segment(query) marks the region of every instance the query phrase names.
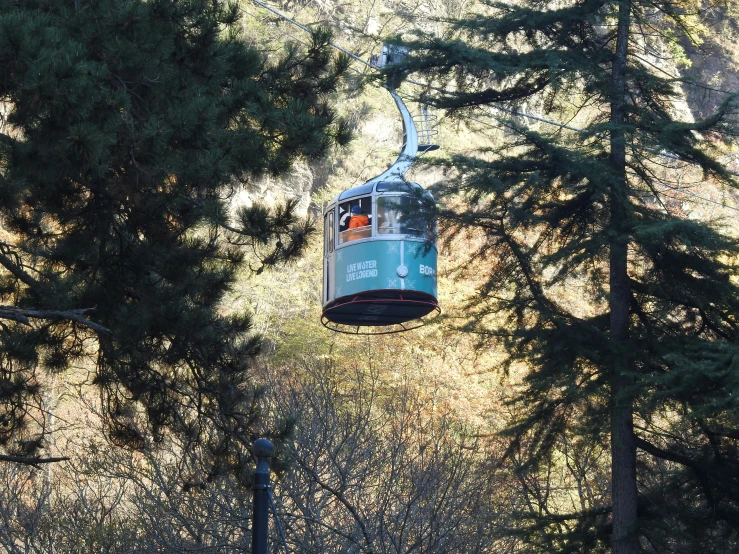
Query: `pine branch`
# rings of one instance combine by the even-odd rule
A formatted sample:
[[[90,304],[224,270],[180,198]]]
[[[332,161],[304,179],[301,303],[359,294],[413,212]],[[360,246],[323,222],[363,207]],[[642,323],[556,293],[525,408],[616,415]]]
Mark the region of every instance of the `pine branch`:
[[[730,521],[736,516],[731,510],[724,507],[714,493],[714,487],[712,487],[711,475],[711,471],[704,462],[695,460],[683,455],[663,449],[634,434],[635,443],[638,448],[660,459],[674,462],[690,469],[697,479],[708,503],[711,508],[717,515]],[[720,486],[715,489],[720,492]],[[712,483],[716,485],[716,481]]]
[[[0,133],[0,143],[13,147],[19,144],[19,142],[15,139],[5,133]]]
[[[549,317],[553,314],[558,314],[559,310],[549,301],[531,265],[530,260],[526,254],[522,250],[521,246],[505,228],[505,224],[502,221],[499,225],[499,235],[504,243],[506,244],[516,259],[526,281],[528,288],[534,299],[541,307],[541,312]]]
[[[739,429],[732,429],[725,427],[718,427],[720,428],[710,430],[715,434],[723,437],[735,439],[739,440]]]
[[[26,325],[30,325],[30,318],[50,320],[54,321],[59,320],[69,320],[83,325],[99,333],[106,334],[111,334],[111,330],[94,322],[82,316],[82,314],[95,308],[88,308],[72,310],[46,310],[26,309],[9,306],[0,306],[0,319],[9,319]]]
[[[697,472],[703,472],[700,464],[685,456],[661,448],[634,434],[636,446],[640,449],[656,457],[667,461],[671,461],[687,467],[689,467]]]
[[[10,273],[29,286],[34,287],[40,286],[39,282],[17,265],[8,257],[2,253],[0,253],[0,264],[7,269]]]
[[[635,279],[629,280],[631,290],[660,300],[682,304],[683,306],[697,310],[702,319],[703,325],[727,341],[732,341],[735,335],[727,332],[718,325],[708,314],[700,303],[686,295],[673,295],[662,292],[656,288],[651,288],[645,284]]]
[[[603,507],[587,509],[580,512],[561,514],[553,514],[549,513],[545,516],[539,516],[538,513],[535,517],[538,521],[533,529],[544,527],[552,523],[561,523],[574,520],[580,520],[584,518],[606,515],[612,512],[612,506],[608,505]]]

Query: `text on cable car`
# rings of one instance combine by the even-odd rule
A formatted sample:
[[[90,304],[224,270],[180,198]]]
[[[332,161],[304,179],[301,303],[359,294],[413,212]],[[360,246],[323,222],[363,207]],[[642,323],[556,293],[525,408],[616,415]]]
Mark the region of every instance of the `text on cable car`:
[[[422,264],[420,266],[420,273],[423,275],[431,276],[435,276],[436,274],[436,270],[432,267]]]
[[[369,260],[365,261],[346,265],[347,270],[346,281],[348,282],[360,279],[372,277],[377,277],[378,273],[376,260]]]

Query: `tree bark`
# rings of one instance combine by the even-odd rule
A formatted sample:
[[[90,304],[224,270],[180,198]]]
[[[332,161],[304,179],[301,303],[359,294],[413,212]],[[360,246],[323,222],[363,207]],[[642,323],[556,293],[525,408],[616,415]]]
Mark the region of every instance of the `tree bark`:
[[[629,331],[630,301],[630,286],[628,272],[628,188],[626,172],[626,145],[624,129],[626,88],[625,73],[627,61],[630,15],[630,0],[623,0],[619,7],[616,47],[612,70],[611,122],[613,126],[610,143],[612,168],[614,176],[610,191],[610,212],[609,297],[612,364],[611,399],[612,519],[613,523],[612,546],[614,554],[639,554],[639,543],[636,531],[637,519],[636,449],[633,431],[633,402],[630,391],[631,379],[630,375],[631,357],[627,346]]]

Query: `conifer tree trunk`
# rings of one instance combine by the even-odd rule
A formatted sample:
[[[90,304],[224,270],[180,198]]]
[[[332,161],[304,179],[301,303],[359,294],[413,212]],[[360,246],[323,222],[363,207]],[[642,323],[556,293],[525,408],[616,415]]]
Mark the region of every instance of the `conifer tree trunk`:
[[[611,122],[613,126],[610,145],[614,179],[611,185],[610,198],[610,289],[609,303],[612,353],[611,424],[613,554],[637,554],[639,549],[638,540],[635,530],[637,519],[636,448],[633,433],[633,403],[629,389],[630,381],[629,372],[631,361],[627,346],[629,325],[629,307],[630,289],[627,269],[628,251],[628,190],[626,174],[626,145],[623,124],[625,120],[625,72],[626,68],[630,19],[630,0],[625,0],[619,7],[616,50],[612,70]]]

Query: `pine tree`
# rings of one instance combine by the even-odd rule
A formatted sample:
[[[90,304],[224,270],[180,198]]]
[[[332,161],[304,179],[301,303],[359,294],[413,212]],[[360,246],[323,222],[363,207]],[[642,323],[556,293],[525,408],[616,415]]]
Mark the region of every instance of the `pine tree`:
[[[310,46],[267,57],[243,37],[237,5],[216,0],[33,0],[0,2],[0,213],[3,221],[0,242],[0,440],[5,458],[38,461],[48,433],[40,404],[46,376],[78,364],[91,369],[90,382],[98,388],[110,438],[118,444],[136,448],[162,439],[168,430],[178,433],[209,461],[209,473],[243,470],[258,410],[249,368],[261,344],[248,313],[228,313],[222,303],[240,271],[248,267],[247,252],[257,252],[261,267],[289,261],[300,255],[313,226],[295,215],[295,201],[270,211],[258,204],[231,217],[228,206],[229,192],[255,175],[284,173],[297,158],[317,158],[333,143],[346,141],[346,129],[329,106],[329,97],[347,66],[347,58],[331,56],[328,33],[317,31]]]
[[[404,42],[413,53],[403,70],[420,73],[439,86],[428,91],[426,100],[461,117],[495,107],[495,121],[506,132],[502,145],[448,161],[461,177],[436,186],[436,198],[461,198],[440,213],[452,237],[467,229],[484,238],[473,256],[475,272],[486,268],[484,285],[470,304],[469,331],[507,348],[509,367],[523,361],[530,370],[514,403],[517,416],[508,429],[508,459],[527,488],[528,508],[521,511],[518,529],[528,552],[727,552],[739,549],[739,290],[736,275],[739,246],[731,220],[695,218],[683,210],[680,185],[693,179],[689,192],[705,197],[718,187],[736,187],[735,179],[718,161],[721,141],[729,138],[736,99],[729,94],[714,116],[696,121],[678,114],[683,82],[677,64],[705,29],[701,3],[589,0],[568,2],[526,1],[518,5],[485,1],[476,14],[449,24],[447,36],[425,35]],[[577,500],[576,486],[554,489],[550,478],[574,450],[610,450],[610,461],[588,471],[602,470],[611,477],[605,496]],[[570,126],[529,125],[517,110],[524,104]],[[587,308],[573,307],[571,288],[579,283]]]

